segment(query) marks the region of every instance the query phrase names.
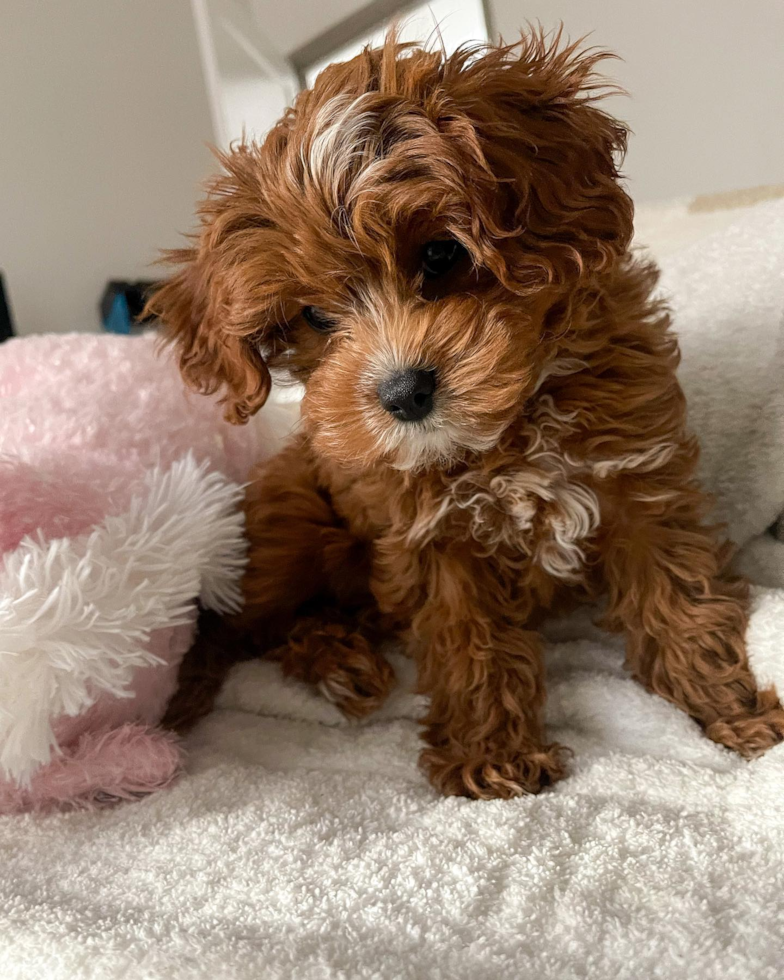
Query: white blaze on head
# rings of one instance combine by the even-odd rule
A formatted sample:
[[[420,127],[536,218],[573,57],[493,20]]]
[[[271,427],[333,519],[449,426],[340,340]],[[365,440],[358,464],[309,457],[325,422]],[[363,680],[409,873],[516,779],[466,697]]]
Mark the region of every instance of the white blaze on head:
[[[370,163],[379,153],[381,141],[377,114],[364,108],[374,96],[371,92],[355,98],[348,95],[339,95],[330,100],[320,109],[315,121],[314,133],[305,160],[306,172],[333,208],[340,206],[348,188],[348,179],[361,165]]]

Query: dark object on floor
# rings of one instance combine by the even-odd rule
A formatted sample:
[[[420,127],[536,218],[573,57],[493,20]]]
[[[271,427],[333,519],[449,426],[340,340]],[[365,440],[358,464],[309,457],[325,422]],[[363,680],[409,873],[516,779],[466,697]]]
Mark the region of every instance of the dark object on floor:
[[[109,332],[128,335],[142,331],[144,325],[149,325],[154,322],[154,318],[149,317],[142,319],[141,315],[144,307],[147,295],[157,285],[152,281],[141,280],[134,282],[113,279],[107,285],[100,301],[100,312],[103,328]]]
[[[0,272],[0,342],[6,340],[15,335],[9,302],[5,290],[3,276]]]

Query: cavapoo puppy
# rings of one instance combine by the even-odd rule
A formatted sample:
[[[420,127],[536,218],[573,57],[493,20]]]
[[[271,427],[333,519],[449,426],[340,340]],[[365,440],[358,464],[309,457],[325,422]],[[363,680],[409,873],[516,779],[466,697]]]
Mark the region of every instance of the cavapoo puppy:
[[[179,353],[184,379],[202,393],[222,392],[228,419],[242,424],[265,403],[272,369],[283,369],[304,385],[301,429],[285,450],[256,472],[246,500],[250,555],[240,627],[282,660],[286,672],[315,684],[347,714],[360,717],[381,702],[394,680],[376,640],[391,629],[403,636],[418,666],[419,690],[429,696],[421,761],[433,785],[445,793],[487,798],[535,792],[565,775],[565,753],[543,730],[544,666],[538,626],[547,613],[575,599],[607,598],[606,624],[628,637],[628,668],[641,683],[689,713],[711,738],[749,757],[782,740],[784,713],[773,690],[758,690],[744,650],[746,588],[724,571],[729,551],[704,521],[708,501],[694,480],[697,453],[676,376],[678,349],[666,312],[652,294],[657,272],[629,252],[634,208],[617,174],[627,130],[596,105],[607,89],[593,71],[602,55],[533,33],[516,45],[443,55],[394,42],[327,69],[259,145],[238,145],[225,155],[199,212],[202,225],[192,245],[169,255],[180,267],[150,301]]]

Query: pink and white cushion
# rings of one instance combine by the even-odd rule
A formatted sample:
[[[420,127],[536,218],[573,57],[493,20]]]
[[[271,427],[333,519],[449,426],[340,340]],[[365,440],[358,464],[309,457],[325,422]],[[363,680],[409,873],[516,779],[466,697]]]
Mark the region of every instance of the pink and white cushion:
[[[157,727],[176,683],[177,668],[193,637],[196,600],[220,612],[239,608],[239,582],[245,557],[240,485],[253,461],[274,450],[273,434],[257,425],[238,429],[225,423],[214,400],[188,394],[168,353],[156,357],[153,337],[129,338],[84,335],[48,336],[12,340],[0,346],[0,813],[56,807],[94,806],[143,795],[168,784],[181,768],[182,754],[177,740]]]

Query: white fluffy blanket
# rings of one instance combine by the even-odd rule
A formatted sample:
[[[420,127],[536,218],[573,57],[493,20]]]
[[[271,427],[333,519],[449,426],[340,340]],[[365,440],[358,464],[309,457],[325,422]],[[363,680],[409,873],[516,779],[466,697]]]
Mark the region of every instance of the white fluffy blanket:
[[[280,676],[272,664],[248,664],[235,672],[221,696],[220,709],[191,736],[189,775],[168,791],[106,813],[0,819],[0,976],[5,980],[112,980],[372,978],[376,980],[568,980],[572,978],[694,980],[779,980],[784,974],[784,745],[748,765],[704,738],[686,717],[624,676],[620,644],[575,621],[554,634],[549,649],[549,719],[553,736],[574,748],[573,776],[537,797],[488,803],[438,798],[417,770],[417,701],[406,690],[410,666],[396,659],[402,686],[381,714],[360,727],[344,723],[330,706]],[[673,296],[685,352],[683,378],[691,400],[693,426],[704,436],[706,477],[722,497],[722,513],[746,547],[745,566],[770,587],[758,590],[749,640],[756,671],[784,685],[784,544],[762,534],[782,510],[784,499],[784,422],[781,345],[784,305],[784,202],[753,209],[720,233],[667,258],[664,286]]]

